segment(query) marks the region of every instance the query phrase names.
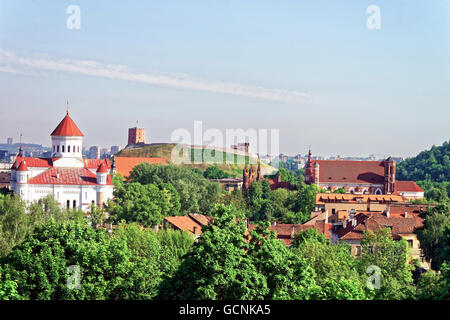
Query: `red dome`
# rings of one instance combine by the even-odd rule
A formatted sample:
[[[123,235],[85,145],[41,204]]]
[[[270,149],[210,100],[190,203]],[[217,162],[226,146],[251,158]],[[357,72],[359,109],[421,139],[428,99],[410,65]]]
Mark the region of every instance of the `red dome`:
[[[84,136],[80,130],[76,125],[69,115],[69,114],[68,110],[67,113],[63,120],[62,120],[56,128],[51,134],[51,136]]]

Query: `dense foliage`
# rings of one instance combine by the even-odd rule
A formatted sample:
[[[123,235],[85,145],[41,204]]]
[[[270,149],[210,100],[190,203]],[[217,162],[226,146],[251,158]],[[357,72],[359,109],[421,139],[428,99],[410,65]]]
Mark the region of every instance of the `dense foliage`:
[[[136,182],[143,185],[152,184],[157,186],[164,185],[172,185],[178,194],[180,203],[180,213],[184,214],[196,212],[209,213],[220,196],[220,187],[218,183],[211,182],[198,174],[191,169],[173,165],[150,165],[145,162],[134,167],[129,177],[129,182]]]
[[[406,159],[398,164],[397,169],[397,179],[402,180],[409,180],[418,181],[425,180],[435,182],[441,182],[450,181],[450,143],[446,140],[441,147],[434,146],[429,150],[421,152],[415,157]]]

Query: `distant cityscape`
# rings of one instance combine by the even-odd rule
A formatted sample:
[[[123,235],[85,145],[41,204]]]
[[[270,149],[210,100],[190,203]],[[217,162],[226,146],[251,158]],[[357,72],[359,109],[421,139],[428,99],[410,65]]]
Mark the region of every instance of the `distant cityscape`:
[[[39,144],[15,142],[12,137],[8,137],[5,144],[0,144],[0,162],[5,163],[10,163],[14,162],[21,145],[25,157],[41,157],[46,158],[51,157],[51,148]],[[300,170],[304,168],[308,159],[308,155],[297,154],[292,156],[281,153],[277,156],[267,155],[260,155],[260,160],[267,164],[273,164],[276,162],[283,163],[283,167],[292,170]],[[88,148],[82,148],[82,153],[83,157],[91,159],[103,159],[110,158],[121,150],[120,146],[115,145],[110,147],[92,146]],[[145,129],[141,128],[129,128],[128,135],[128,145],[124,148],[142,147],[145,143]],[[366,157],[347,156],[343,157],[339,155],[333,156],[313,156],[312,160],[336,160],[359,161],[374,161],[383,160],[385,157],[378,157],[371,154]],[[239,144],[230,146],[231,149],[239,150],[248,152],[249,147],[248,143],[237,143]],[[401,157],[391,157],[398,163],[405,159]]]

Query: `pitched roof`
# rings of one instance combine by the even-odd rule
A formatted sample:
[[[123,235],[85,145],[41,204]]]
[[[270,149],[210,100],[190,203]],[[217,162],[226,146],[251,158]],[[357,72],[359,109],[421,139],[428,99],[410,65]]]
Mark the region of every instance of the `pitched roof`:
[[[341,201],[349,203],[360,203],[358,202],[366,203],[371,201],[373,202],[377,201],[390,202],[404,202],[403,197],[396,195],[377,195],[367,194],[363,195],[349,194],[322,193],[321,193],[317,193],[316,196],[316,204],[321,204],[325,203],[329,201]]]
[[[287,245],[292,245],[293,236],[298,234],[302,231],[312,228],[318,229],[319,233],[324,234],[326,238],[330,239],[330,232],[329,232],[333,225],[329,224],[320,222],[321,223],[317,222],[314,224],[307,225],[303,224],[278,224],[269,226],[268,230],[277,232],[277,239],[283,241]],[[253,230],[256,226],[255,224],[250,224],[248,228],[249,230]]]
[[[76,185],[97,185],[97,176],[86,168],[61,168],[53,167],[32,178],[27,182],[30,184],[51,184]],[[110,175],[108,175],[106,185],[113,185]]]
[[[374,184],[384,184],[384,161],[358,161],[336,160],[312,160],[314,166],[317,162],[319,165],[319,183],[335,182],[344,183],[356,183],[365,184],[369,183]]]
[[[17,170],[18,171],[29,171],[25,160],[22,160]]]
[[[69,113],[67,110],[67,114],[51,134],[51,136],[84,136],[80,130],[76,125],[69,115]]]
[[[146,162],[150,164],[162,164],[164,165],[168,163],[165,159],[156,157],[119,157],[115,156],[116,169],[117,173],[121,173],[124,177],[128,177],[130,173],[136,165],[140,164],[141,163]]]
[[[102,161],[98,168],[96,172],[99,173],[108,173],[107,166],[105,162],[103,161]]]
[[[425,192],[413,181],[396,181],[395,184],[395,194],[399,193],[400,192]]]
[[[98,168],[103,162],[106,166],[106,169],[111,169],[110,163],[109,159],[83,159],[84,163],[84,166],[89,169],[98,169]]]
[[[407,217],[401,216],[388,217],[380,212],[378,213],[361,213],[356,216],[356,225],[352,225],[351,221],[347,223],[346,227],[338,230],[337,234],[340,239],[347,240],[359,240],[363,238],[365,230],[373,231],[381,227],[381,228],[390,227],[393,239],[400,239],[402,234],[411,234],[418,228],[423,227],[423,219],[416,215],[412,215]]]
[[[207,216],[197,213],[190,213],[188,216],[196,222],[201,225],[207,225],[213,222],[213,217]]]
[[[194,227],[195,229],[195,234],[201,234],[201,231],[202,225],[198,223],[194,220],[192,219],[188,216],[169,216],[171,217],[166,217],[164,220],[168,222],[173,226],[178,229],[184,231],[188,231],[194,234]]]

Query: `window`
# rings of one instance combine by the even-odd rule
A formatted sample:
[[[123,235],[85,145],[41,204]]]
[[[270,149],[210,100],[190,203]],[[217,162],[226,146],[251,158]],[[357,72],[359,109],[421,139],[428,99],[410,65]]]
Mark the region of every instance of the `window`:
[[[66,146],[62,145],[62,152],[65,152],[65,147]]]
[[[66,207],[69,208],[70,208],[70,200],[67,200]]]
[[[411,240],[407,240],[408,244],[412,249],[413,247],[413,240],[409,239]]]
[[[85,192],[85,199],[87,199],[87,192]]]
[[[57,147],[57,152],[59,152],[59,144]]]
[[[73,208],[76,208],[76,200],[73,200]]]
[[[71,149],[69,144],[68,149],[69,154],[70,153],[70,149]]]

